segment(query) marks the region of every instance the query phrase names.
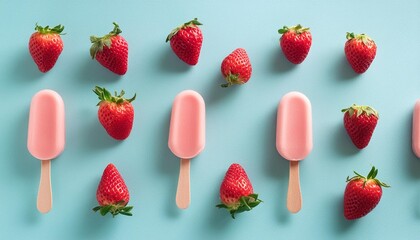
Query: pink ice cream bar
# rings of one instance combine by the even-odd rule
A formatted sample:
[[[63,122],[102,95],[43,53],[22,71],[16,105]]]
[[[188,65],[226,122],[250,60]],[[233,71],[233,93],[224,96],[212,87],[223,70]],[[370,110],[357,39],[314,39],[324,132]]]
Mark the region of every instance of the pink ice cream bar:
[[[62,98],[57,92],[50,90],[41,90],[33,96],[30,107],[27,144],[28,150],[33,156],[41,161],[41,173],[39,190],[38,192],[37,207],[40,212],[45,213],[51,210],[52,206],[52,195],[50,177],[50,160],[55,158],[64,150],[65,142],[65,121],[64,104]]]
[[[420,158],[420,99],[416,101],[416,102],[413,113],[412,138],[412,148],[415,155]]]
[[[290,161],[289,188],[288,187],[287,206],[288,210],[293,213],[300,211],[302,203],[299,175],[299,161],[303,160],[311,151],[313,146],[312,139],[312,121],[311,104],[308,98],[304,94],[297,92],[288,92],[281,100],[278,107],[277,118],[276,141],[276,146],[278,151],[282,157]]]
[[[190,160],[199,154],[204,149],[205,143],[205,104],[201,94],[191,90],[187,90],[178,94],[173,102],[170,125],[168,145],[170,149],[175,155],[181,159],[180,164],[180,170],[176,198],[176,203],[179,208],[184,209],[188,207],[190,203]]]

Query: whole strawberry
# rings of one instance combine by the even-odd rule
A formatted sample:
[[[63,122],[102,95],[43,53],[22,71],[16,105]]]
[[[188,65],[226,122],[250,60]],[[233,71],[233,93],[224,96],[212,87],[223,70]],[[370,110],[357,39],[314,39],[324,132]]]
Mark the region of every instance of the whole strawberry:
[[[291,63],[298,64],[302,63],[308,55],[312,42],[312,37],[311,33],[308,28],[302,27],[300,24],[295,26],[289,27],[285,26],[277,31],[282,35],[280,39],[280,45],[283,52],[285,56]]]
[[[354,104],[350,107],[341,111],[344,112],[344,119],[343,117],[344,126],[349,136],[354,144],[357,148],[362,149],[366,147],[369,143],[374,131],[378,121],[379,117],[378,112],[370,106],[359,106]]]
[[[189,21],[174,29],[172,31],[166,38],[166,42],[170,41],[170,45],[173,51],[181,60],[190,65],[196,65],[198,62],[202,45],[203,40],[203,36],[201,31],[198,26],[202,24],[195,17],[193,20]]]
[[[220,85],[225,88],[231,86],[235,84],[243,84],[249,81],[252,73],[252,67],[249,58],[244,48],[238,48],[235,50],[224,59],[221,65],[221,71],[223,76],[227,82],[226,84]]]
[[[126,93],[122,90],[118,96],[116,92],[114,96],[108,91],[104,88],[96,86],[94,90],[93,90],[97,95],[100,101],[96,106],[99,106],[98,113],[98,117],[99,121],[105,129],[110,136],[117,140],[122,140],[126,139],[129,135],[131,131],[133,125],[134,115],[134,110],[131,102],[135,100],[136,94],[130,99],[127,99],[122,96]]]
[[[368,36],[364,34],[360,34],[356,35],[352,33],[347,32],[346,38],[348,39],[345,45],[345,54],[348,61],[351,66],[355,72],[360,74],[365,72],[370,66],[376,55],[377,46],[375,42]]]
[[[43,27],[36,24],[35,28],[36,32],[31,35],[29,42],[29,51],[34,61],[38,67],[41,72],[45,73],[52,69],[60,55],[63,49],[63,42],[60,35],[64,29],[64,26],[60,25],[55,26],[54,28],[50,28],[49,26]]]
[[[362,217],[366,215],[370,212],[376,207],[380,200],[382,195],[382,187],[389,187],[388,185],[380,181],[376,178],[378,170],[373,166],[367,177],[365,177],[354,171],[355,175],[351,178],[347,177],[347,184],[344,195],[344,215],[346,219],[351,220],[357,219]]]
[[[118,25],[114,21],[114,29],[108,34],[102,37],[91,36],[89,40],[93,43],[90,49],[90,54],[92,58],[97,60],[101,65],[118,75],[123,75],[127,72],[128,66],[128,44],[126,40],[119,34],[122,32]]]
[[[263,202],[258,198],[258,194],[254,193],[252,185],[245,171],[240,164],[234,163],[228,169],[222,183],[220,187],[220,196],[221,204],[219,204],[215,207],[224,208],[228,210],[233,218],[235,218],[235,214],[246,211],[250,211],[260,203]]]
[[[99,205],[92,210],[96,212],[99,211],[102,216],[105,216],[107,213],[111,213],[113,217],[119,214],[128,216],[132,216],[131,211],[133,207],[127,205],[129,201],[130,197],[128,189],[122,177],[115,166],[112,164],[108,164],[103,173],[102,177],[98,186],[96,196]]]

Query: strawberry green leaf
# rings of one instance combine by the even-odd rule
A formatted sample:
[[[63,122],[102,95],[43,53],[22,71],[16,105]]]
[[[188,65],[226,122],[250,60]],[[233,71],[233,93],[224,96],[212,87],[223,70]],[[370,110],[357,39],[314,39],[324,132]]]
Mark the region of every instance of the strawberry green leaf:
[[[111,102],[119,104],[122,104],[126,102],[130,102],[130,103],[135,100],[136,96],[136,94],[131,98],[130,99],[126,99],[124,96],[125,92],[124,90],[121,91],[119,95],[118,96],[116,91],[114,97],[107,89],[97,86],[93,89],[93,91],[98,97],[100,101],[101,102],[98,102],[97,106],[101,104],[103,102]]]
[[[299,25],[288,27],[289,26],[284,26],[284,27],[278,30],[278,31],[279,34],[283,34],[290,31],[291,32],[293,32],[297,34],[301,34],[310,30],[310,28],[303,27],[302,25],[298,24]]]
[[[97,206],[92,209],[95,213],[96,212],[101,209],[101,206]]]
[[[363,181],[363,186],[365,186],[368,180],[374,180],[376,184],[381,186],[384,187],[390,187],[388,184],[384,183],[377,179],[376,178],[376,177],[378,173],[378,169],[377,169],[373,166],[369,173],[368,173],[367,177],[365,177],[354,171],[355,175],[356,176],[351,177],[347,177],[346,181],[348,182],[362,179]]]
[[[93,59],[94,59],[97,53],[103,51],[104,46],[111,48],[111,44],[112,44],[111,38],[118,35],[122,32],[117,23],[113,22],[114,27],[112,31],[108,34],[101,37],[91,36],[90,35],[90,40],[92,44],[92,45],[90,49],[90,54],[92,58]]]
[[[224,204],[219,204],[217,205],[216,206],[216,207],[221,208],[226,208],[224,209],[230,208]]]
[[[107,205],[109,206],[105,206],[100,209],[100,213],[103,217],[104,216],[109,212],[110,212],[110,211],[112,207],[111,205]]]
[[[174,36],[182,29],[188,27],[196,27],[200,25],[202,25],[203,24],[199,22],[197,18],[194,18],[194,19],[183,24],[179,26],[172,30],[168,36],[167,35],[166,42],[170,41],[170,39]]]
[[[127,216],[132,216],[132,213],[126,212],[120,211],[122,212],[118,212],[121,214]]]
[[[249,211],[260,204],[263,200],[258,199],[258,194],[253,193],[247,196],[243,196],[238,200],[240,204],[235,204],[230,206],[223,204],[219,204],[215,207],[227,209],[231,215],[232,218],[235,219],[235,215],[236,213],[240,213],[245,211]]]
[[[127,216],[132,216],[131,210],[134,208],[131,206],[124,206],[127,204],[123,201],[122,201],[115,204],[113,204],[102,206],[98,206],[93,208],[92,210],[95,212],[99,211],[102,216],[104,216],[108,214],[109,212],[114,217],[119,214]]]
[[[355,38],[355,34],[352,32],[347,32],[346,35],[346,37],[348,40],[353,39]]]
[[[283,26],[283,28],[279,29],[278,32],[279,34],[283,34],[289,31],[289,28],[287,26]]]
[[[239,76],[239,74],[234,74],[230,73],[226,76],[225,80],[228,82],[224,84],[221,84],[221,87],[226,88],[235,84],[244,84],[244,82]]]
[[[64,30],[64,26],[60,24],[52,28],[51,29],[48,25],[44,27],[40,26],[36,23],[35,30],[42,34],[58,34],[62,35],[66,34],[61,32]]]
[[[348,108],[347,108],[340,110],[344,113],[348,112],[349,116],[352,117],[355,113],[357,114],[356,116],[358,117],[363,114],[365,114],[368,116],[373,115],[379,118],[379,115],[377,111],[373,108],[369,106],[363,106],[354,104]]]
[[[361,34],[355,34],[351,32],[352,33],[348,32],[346,34],[346,38],[349,40],[353,40],[353,39],[357,41],[361,41],[364,45],[369,46],[370,46],[375,43],[374,42],[372,38],[371,38],[367,35],[363,33]]]

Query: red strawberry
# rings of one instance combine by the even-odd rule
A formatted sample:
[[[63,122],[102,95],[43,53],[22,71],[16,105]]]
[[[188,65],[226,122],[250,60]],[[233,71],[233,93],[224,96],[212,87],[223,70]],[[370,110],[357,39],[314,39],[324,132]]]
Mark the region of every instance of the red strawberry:
[[[356,35],[352,33],[347,32],[347,41],[345,44],[345,54],[348,61],[351,66],[356,73],[364,73],[368,69],[375,57],[377,48],[376,43],[368,36],[364,34],[360,34]]]
[[[49,26],[43,27],[36,24],[35,28],[36,32],[31,35],[29,42],[29,51],[33,59],[38,67],[40,71],[44,73],[52,69],[61,53],[63,49],[63,42],[60,35],[63,30],[64,30],[64,26],[58,25],[53,28],[49,28]]]
[[[98,186],[96,196],[99,206],[93,208],[93,211],[99,211],[102,216],[106,215],[107,213],[111,213],[113,217],[119,214],[130,216],[132,216],[131,211],[133,207],[127,205],[129,201],[130,197],[128,189],[122,177],[115,166],[112,164],[108,164],[103,173],[102,177]]]
[[[118,96],[115,91],[115,96],[112,96],[110,92],[103,88],[97,86],[93,91],[97,94],[100,101],[97,105],[99,106],[98,113],[98,118],[100,122],[110,136],[117,140],[122,140],[126,139],[129,135],[131,131],[133,124],[134,114],[134,110],[131,102],[135,100],[136,94],[130,99],[127,99],[122,96],[126,93],[122,90]]]
[[[366,147],[369,143],[372,136],[378,120],[379,116],[377,111],[371,107],[367,106],[359,106],[354,104],[350,107],[341,111],[344,112],[344,126],[349,136],[354,144],[357,148],[362,149]]]
[[[362,176],[356,172],[353,172],[357,175],[351,178],[347,177],[347,184],[344,195],[344,215],[346,219],[351,220],[357,219],[362,217],[366,215],[370,212],[376,207],[380,200],[382,195],[382,187],[389,187],[388,185],[380,181],[376,178],[378,171],[373,166],[367,177]]]
[[[101,65],[118,75],[123,75],[127,72],[128,66],[128,44],[126,40],[119,34],[122,32],[118,25],[114,21],[114,29],[108,34],[102,37],[91,36],[90,39],[92,43],[90,50],[90,52],[92,59],[96,59]]]
[[[228,210],[233,218],[235,218],[235,213],[238,213],[251,210],[258,205],[262,201],[258,198],[258,194],[254,193],[252,185],[245,171],[241,165],[234,163],[228,169],[222,183],[220,187],[220,194],[221,204],[219,204],[215,207],[224,208]]]
[[[170,41],[170,44],[173,51],[178,57],[180,59],[186,63],[190,65],[196,65],[198,62],[203,40],[203,36],[201,31],[198,26],[203,24],[199,23],[196,17],[194,19],[174,29],[166,38],[166,42]]]
[[[291,62],[295,64],[299,64],[303,62],[307,56],[309,52],[312,42],[312,38],[311,33],[308,28],[304,28],[300,24],[295,26],[289,27],[285,26],[277,31],[282,35],[280,39],[280,44],[281,48],[287,59]]]
[[[246,83],[250,79],[252,72],[252,67],[248,56],[244,48],[238,48],[235,50],[224,59],[221,65],[221,71],[224,78],[225,78],[228,83],[220,85],[223,87],[228,87],[235,84],[242,84]]]

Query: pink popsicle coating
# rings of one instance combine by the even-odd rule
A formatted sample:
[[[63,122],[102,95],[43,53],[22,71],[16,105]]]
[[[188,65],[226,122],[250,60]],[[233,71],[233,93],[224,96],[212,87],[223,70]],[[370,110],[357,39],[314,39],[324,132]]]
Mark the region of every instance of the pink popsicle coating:
[[[278,106],[277,117],[276,146],[278,151],[283,158],[292,161],[296,161],[303,160],[311,151],[313,146],[312,137],[312,123],[311,104],[308,98],[303,94],[299,92],[291,92],[283,96]]]
[[[56,91],[46,89],[48,90],[41,90],[33,96],[30,107],[28,132],[27,145],[29,152],[36,158],[40,160],[50,160],[55,158],[64,150],[65,142],[65,122],[64,103],[61,97]]]
[[[420,158],[420,99],[416,101],[416,102],[413,113],[412,138],[412,149],[416,156]]]
[[[190,159],[196,156],[204,149],[205,143],[205,104],[201,95],[193,90],[185,90],[177,95],[173,103],[171,116],[168,145],[171,151],[180,158],[185,159]]]

